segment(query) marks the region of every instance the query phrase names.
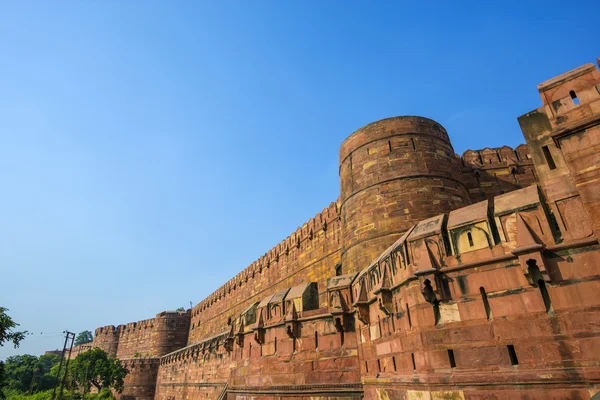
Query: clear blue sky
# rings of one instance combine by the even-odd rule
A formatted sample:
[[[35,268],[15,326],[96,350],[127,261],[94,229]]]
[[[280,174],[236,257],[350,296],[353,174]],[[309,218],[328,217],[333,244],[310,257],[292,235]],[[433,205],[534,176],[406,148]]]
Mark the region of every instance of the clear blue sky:
[[[592,16],[600,14],[600,1],[489,2],[295,1],[104,1],[4,1],[0,7],[0,227],[0,303],[23,328],[35,333],[16,351],[9,347],[0,348],[0,359],[17,352],[35,354],[62,346],[61,331],[78,331],[153,317],[158,311],[196,304],[339,196],[338,149],[344,138],[366,123],[394,115],[421,115],[437,120],[448,129],[456,151],[523,143],[516,117],[540,106],[537,83],[600,57],[600,37]]]

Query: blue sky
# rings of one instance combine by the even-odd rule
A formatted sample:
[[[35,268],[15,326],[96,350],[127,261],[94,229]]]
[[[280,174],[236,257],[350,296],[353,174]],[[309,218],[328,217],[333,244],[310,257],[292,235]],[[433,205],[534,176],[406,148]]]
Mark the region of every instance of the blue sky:
[[[242,1],[107,1],[7,2],[0,4],[0,214],[0,303],[31,335],[18,350],[0,348],[0,360],[15,353],[39,353],[62,346],[61,331],[78,331],[153,317],[157,312],[197,303],[339,196],[338,149],[344,138],[366,123],[394,115],[422,115],[436,120],[447,127],[456,152],[523,142],[516,118],[540,105],[536,84],[600,56],[597,26],[591,16],[600,14],[598,1],[558,2],[492,2]]]

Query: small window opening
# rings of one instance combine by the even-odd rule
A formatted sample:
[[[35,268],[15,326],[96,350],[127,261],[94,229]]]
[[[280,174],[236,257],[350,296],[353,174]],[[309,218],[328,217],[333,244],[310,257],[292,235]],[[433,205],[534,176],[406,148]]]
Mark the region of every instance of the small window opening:
[[[411,357],[412,361],[413,370],[416,371],[416,365],[414,353],[411,353]]]
[[[397,371],[396,360],[394,356],[392,357],[393,369],[395,371]]]
[[[513,345],[508,345],[507,348],[509,355],[511,363],[511,365],[519,365],[519,364],[515,349]]]
[[[542,149],[543,153],[550,170],[552,170],[556,169],[556,165],[554,161],[551,153],[548,147],[549,146],[543,146]]]
[[[453,350],[452,349],[448,349],[448,356],[451,368],[456,368],[456,364]]]
[[[275,336],[274,341],[274,352],[277,353],[277,339]]]
[[[342,263],[338,263],[335,267],[335,272],[336,276],[341,276],[343,274],[342,267]]]
[[[367,155],[370,155],[370,151],[368,147],[367,149],[366,147]]]
[[[411,142],[413,150],[414,151],[416,151],[416,146],[414,138],[411,137]]]
[[[368,363],[369,362],[365,361],[365,369],[366,373],[370,372],[368,370]]]
[[[318,333],[316,330],[314,334],[315,349],[318,349],[319,346]]]
[[[572,100],[575,105],[580,105],[580,102],[575,92],[576,91],[571,90],[569,93]]]
[[[480,286],[480,292],[482,300],[486,314],[487,319],[490,320],[492,319],[492,314],[488,299],[487,294],[484,288]]]
[[[467,232],[467,235],[469,246],[472,247],[474,246],[473,237],[472,239],[472,234],[471,232]]]
[[[227,321],[227,325],[231,325],[232,321],[232,317],[230,316],[229,316]]]
[[[343,348],[344,344],[344,329],[343,324],[341,320],[341,318],[336,318],[336,327],[339,327],[340,339],[340,344]]]
[[[389,152],[391,153],[392,152],[392,148],[391,141],[388,141]]]
[[[381,372],[381,366],[380,359],[377,359],[377,362],[378,372]]]

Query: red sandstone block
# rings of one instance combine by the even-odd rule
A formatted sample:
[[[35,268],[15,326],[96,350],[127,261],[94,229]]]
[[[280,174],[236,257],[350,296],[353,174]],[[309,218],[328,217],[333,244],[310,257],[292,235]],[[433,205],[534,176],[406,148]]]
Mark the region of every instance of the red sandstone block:
[[[548,290],[554,310],[558,311],[561,310],[587,306],[588,307],[600,305],[600,281],[592,281],[590,282],[582,282],[576,285],[573,285],[549,287]]]
[[[490,346],[486,347],[464,348],[457,348],[453,350],[457,368],[474,368],[506,366],[510,366],[511,362],[507,348],[504,346]]]

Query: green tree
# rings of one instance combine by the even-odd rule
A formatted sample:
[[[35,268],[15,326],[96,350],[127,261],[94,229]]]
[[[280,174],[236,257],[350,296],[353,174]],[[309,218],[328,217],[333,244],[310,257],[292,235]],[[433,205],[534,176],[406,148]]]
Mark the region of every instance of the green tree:
[[[185,308],[184,307],[180,307],[175,310],[178,312],[184,312],[185,310]]]
[[[92,333],[88,330],[79,333],[76,338],[74,344],[76,345],[80,345],[89,343],[93,341],[93,337]]]
[[[5,313],[9,310],[0,306],[0,346],[3,346],[5,342],[12,341],[15,348],[17,348],[22,340],[23,340],[27,331],[19,332],[13,330],[20,324],[15,323],[10,316]]]
[[[4,346],[4,343],[8,342],[12,342],[14,347],[17,348],[22,340],[23,340],[27,331],[20,332],[13,330],[20,325],[13,321],[11,317],[6,312],[9,310],[4,307],[0,307],[0,347]],[[0,360],[0,399],[5,399],[3,388],[5,386],[4,379],[4,374],[5,368],[4,363]]]
[[[106,352],[98,348],[93,349],[79,354],[70,364],[69,371],[71,378],[79,385],[83,387],[85,392],[88,392],[93,385],[99,392],[104,388],[112,388],[121,393],[123,389],[124,379],[129,371],[123,367],[118,359],[113,358],[109,358]]]
[[[36,370],[38,362],[38,358],[32,355],[24,354],[26,355],[20,355],[8,357],[5,362],[5,386],[9,388],[17,390],[21,392],[29,391],[34,376],[37,372]]]
[[[5,385],[7,389],[13,390],[19,392],[34,392],[46,390],[52,388],[56,385],[57,381],[56,375],[51,373],[52,368],[59,363],[60,357],[56,355],[44,355],[38,358],[31,355],[19,355],[7,358],[4,368],[5,370]]]

